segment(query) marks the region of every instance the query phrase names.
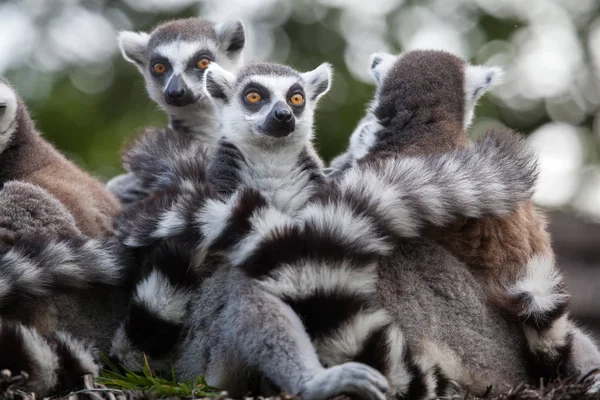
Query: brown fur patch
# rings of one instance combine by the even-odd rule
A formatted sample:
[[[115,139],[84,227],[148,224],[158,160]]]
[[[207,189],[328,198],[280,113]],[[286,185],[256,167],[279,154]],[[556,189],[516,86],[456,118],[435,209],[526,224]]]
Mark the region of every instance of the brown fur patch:
[[[13,134],[8,145],[1,155],[0,160],[0,181],[4,183],[11,180],[17,180],[40,186],[61,202],[73,216],[78,229],[84,234],[91,237],[101,237],[112,233],[112,219],[120,210],[120,204],[114,195],[107,190],[101,182],[88,174],[67,159],[37,132],[24,103],[20,99],[17,111],[17,128]]]

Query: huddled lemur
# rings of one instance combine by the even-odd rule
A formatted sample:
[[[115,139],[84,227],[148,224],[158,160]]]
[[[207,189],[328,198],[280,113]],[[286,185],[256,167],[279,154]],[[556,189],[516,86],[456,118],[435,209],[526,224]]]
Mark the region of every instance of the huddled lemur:
[[[510,315],[523,322],[525,334],[532,357],[532,369],[539,374],[538,378],[552,379],[557,374],[576,374],[583,375],[600,366],[600,356],[595,343],[569,320],[567,309],[568,298],[560,272],[556,269],[554,256],[543,216],[530,199],[518,205],[514,213],[504,216],[491,216],[463,221],[453,227],[437,227],[426,230],[425,236],[434,239],[471,268],[480,278],[491,302]],[[375,54],[371,61],[371,74],[377,85],[376,95],[367,112],[352,135],[350,147],[346,153],[332,161],[332,167],[339,171],[372,159],[399,155],[429,155],[442,154],[471,145],[466,130],[471,123],[476,102],[484,92],[501,80],[502,72],[499,68],[468,65],[465,61],[449,53],[438,51],[413,51],[397,56],[386,54]]]
[[[444,226],[457,217],[506,214],[531,195],[536,169],[533,156],[522,141],[511,135],[490,134],[474,146],[437,157],[399,157],[374,160],[344,173],[334,185],[325,181],[311,146],[314,101],[330,85],[326,67],[302,75],[289,68],[270,64],[244,66],[236,76],[213,64],[206,73],[206,89],[220,109],[223,139],[204,182],[200,173],[194,189],[183,183],[179,191],[166,191],[135,206],[118,224],[117,233],[128,247],[145,247],[165,239],[182,241],[196,250],[196,264],[187,271],[173,271],[177,263],[160,263],[137,292],[141,304],[159,318],[170,312],[179,318],[191,295],[191,321],[175,365],[179,375],[189,378],[204,373],[209,383],[239,394],[257,370],[280,389],[309,398],[321,398],[345,392],[381,399],[385,392],[415,398],[426,398],[451,392],[451,380],[477,393],[484,393],[488,384],[518,383],[529,376],[520,351],[525,347],[517,325],[508,323],[487,302],[477,282],[465,266],[440,247],[416,237],[426,225]],[[186,285],[187,277],[195,273],[205,254],[220,252],[227,261],[201,280],[196,290]],[[379,375],[366,364],[383,373],[391,383],[391,391]],[[144,294],[145,287],[154,289],[161,299]],[[132,357],[126,360],[139,368],[140,361]]]
[[[42,188],[64,205],[74,218],[78,229],[84,234],[91,237],[106,236],[112,232],[112,219],[120,210],[119,202],[110,192],[105,189],[103,184],[79,168],[56,150],[51,144],[44,140],[36,129],[25,104],[8,82],[0,79],[0,183],[4,184],[9,181],[16,180],[36,185]],[[3,213],[9,215],[21,209],[21,204],[6,204]]]
[[[212,147],[218,140],[218,122],[215,117],[213,105],[202,93],[202,89],[205,71],[210,63],[214,62],[234,72],[242,62],[241,53],[245,43],[245,33],[242,23],[238,21],[215,22],[198,18],[190,18],[172,21],[158,26],[150,33],[121,31],[118,39],[119,47],[124,58],[135,65],[144,77],[148,94],[169,116],[169,126],[165,128],[147,128],[144,136],[159,134],[170,140],[182,142],[180,145]],[[132,151],[125,151],[123,159],[127,173],[113,178],[107,185],[108,189],[115,193],[123,203],[130,203],[142,199],[156,188],[146,179],[150,179],[157,166],[149,170],[145,169],[158,160],[165,160],[163,156],[140,162],[140,154]]]

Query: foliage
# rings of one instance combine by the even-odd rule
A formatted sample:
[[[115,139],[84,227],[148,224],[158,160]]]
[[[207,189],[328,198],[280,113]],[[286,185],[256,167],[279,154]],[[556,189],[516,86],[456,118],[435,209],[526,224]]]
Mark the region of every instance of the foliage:
[[[103,370],[97,380],[98,383],[110,388],[149,392],[159,397],[171,396],[196,398],[201,397],[218,397],[220,392],[218,389],[208,386],[203,376],[199,377],[192,381],[179,381],[176,379],[174,369],[172,369],[172,376],[168,379],[159,376],[153,373],[145,356],[145,364],[142,373],[135,373],[121,366],[117,366],[106,357],[102,355],[103,360],[109,368]]]

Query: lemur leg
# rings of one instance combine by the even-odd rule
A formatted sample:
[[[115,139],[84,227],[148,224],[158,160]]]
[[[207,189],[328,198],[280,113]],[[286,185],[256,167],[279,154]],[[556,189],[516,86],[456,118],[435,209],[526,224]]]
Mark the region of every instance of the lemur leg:
[[[546,220],[540,212],[535,209],[531,200],[519,205],[514,213],[505,217],[486,217],[482,219],[470,219],[456,229],[434,229],[437,240],[456,256],[467,263],[472,269],[486,277],[487,292],[492,302],[522,324],[530,352],[532,372],[535,378],[552,379],[560,375],[584,376],[594,368],[600,367],[600,354],[596,346],[571,320],[567,310],[569,297],[561,274],[556,265],[549,235],[546,228]]]
[[[291,308],[279,299],[261,289],[238,268],[229,268],[225,281],[208,284],[191,318],[193,322],[184,346],[186,350],[176,364],[176,369],[188,379],[205,373],[208,384],[233,391],[237,383],[232,380],[243,379],[243,373],[239,373],[247,369],[258,370],[271,382],[284,392],[291,394],[298,394],[305,399],[325,399],[342,394],[358,395],[362,398],[383,400],[388,387],[386,379],[377,371],[363,364],[347,363],[330,368],[323,368],[301,321]],[[213,312],[218,313],[216,321],[211,321],[202,304],[212,304]],[[222,283],[228,288],[227,294],[223,296]]]

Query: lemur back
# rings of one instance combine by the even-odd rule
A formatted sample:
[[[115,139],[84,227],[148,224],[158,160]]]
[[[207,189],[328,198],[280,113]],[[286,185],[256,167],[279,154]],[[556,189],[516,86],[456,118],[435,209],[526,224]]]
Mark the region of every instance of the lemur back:
[[[0,180],[2,184],[11,180],[17,180],[40,186],[61,202],[74,217],[77,227],[82,233],[91,237],[101,237],[112,233],[112,218],[119,212],[120,206],[116,198],[96,179],[79,168],[56,150],[51,144],[44,140],[36,129],[25,105],[11,86],[6,81],[0,81],[0,149],[2,157],[0,163]]]
[[[148,94],[169,116],[169,126],[161,129],[146,129],[141,136],[151,135],[157,130],[170,137],[180,135],[192,138],[194,146],[204,146],[208,149],[212,149],[219,139],[218,125],[212,104],[202,92],[205,70],[211,62],[216,62],[228,69],[235,71],[242,64],[241,53],[245,43],[245,31],[240,21],[230,21],[218,22],[197,18],[189,18],[165,23],[157,26],[151,33],[121,32],[119,36],[119,47],[124,58],[136,66],[144,78]],[[124,166],[128,173],[113,178],[107,185],[120,199],[124,203],[132,203],[145,197],[154,190],[145,179],[150,173],[142,168],[151,164],[154,160],[150,159],[145,163],[130,164],[128,153],[136,150],[130,146],[124,151],[123,158]],[[181,145],[185,144],[175,138],[174,143]],[[137,159],[142,156],[138,152]]]
[[[527,199],[516,207],[515,211],[508,215],[460,220],[448,227],[427,228],[423,234],[443,246],[458,259],[466,263],[479,279],[490,302],[522,323],[532,357],[531,370],[534,376],[549,379],[558,374],[586,374],[589,363],[572,356],[571,343],[573,336],[581,343],[589,343],[567,318],[566,307],[568,298],[560,274],[555,267],[553,254],[543,215],[535,209],[531,200]],[[441,154],[471,145],[465,131],[471,122],[475,105],[479,97],[501,78],[501,71],[496,68],[470,66],[463,60],[448,53],[433,51],[412,51],[399,56],[380,54],[372,58],[371,71],[378,88],[367,115],[352,135],[350,150],[336,162],[342,168],[349,168],[352,164],[366,162],[370,159],[398,155]],[[588,346],[592,354],[599,353]]]

